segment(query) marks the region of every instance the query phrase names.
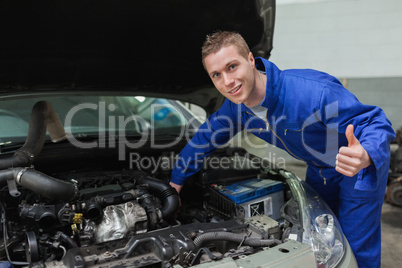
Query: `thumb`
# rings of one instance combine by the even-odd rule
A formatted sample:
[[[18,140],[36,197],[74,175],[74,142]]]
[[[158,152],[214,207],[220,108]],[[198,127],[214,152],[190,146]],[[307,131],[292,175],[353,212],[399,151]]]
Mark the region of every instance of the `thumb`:
[[[354,135],[354,127],[352,124],[348,125],[345,134],[348,141],[348,147],[350,147],[356,144],[359,144],[359,142],[355,136]]]

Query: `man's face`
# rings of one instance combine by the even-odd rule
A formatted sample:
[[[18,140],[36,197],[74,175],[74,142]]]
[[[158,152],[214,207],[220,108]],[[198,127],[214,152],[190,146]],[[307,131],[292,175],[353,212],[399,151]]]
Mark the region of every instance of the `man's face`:
[[[204,59],[204,63],[206,70],[215,86],[222,95],[234,103],[238,104],[243,103],[248,106],[248,105],[253,99],[249,96],[253,94],[255,86],[254,65],[255,62],[251,52],[247,58],[245,58],[238,53],[237,49],[233,46],[222,47],[218,52],[209,55]]]

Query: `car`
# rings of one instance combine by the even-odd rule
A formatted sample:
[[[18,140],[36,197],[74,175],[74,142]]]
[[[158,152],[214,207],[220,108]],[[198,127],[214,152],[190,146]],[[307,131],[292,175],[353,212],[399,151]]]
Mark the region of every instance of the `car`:
[[[238,31],[245,37],[254,55],[268,58],[272,49],[275,12],[275,0],[153,1],[126,0],[118,1],[20,1],[1,2],[0,21],[2,36],[0,47],[0,201],[1,223],[0,253],[1,267],[227,267],[357,267],[356,261],[335,215],[313,189],[291,172],[242,148],[230,144],[224,145],[206,159],[200,171],[189,179],[179,194],[169,185],[170,175],[178,154],[209,115],[219,108],[223,100],[204,71],[200,59],[200,48],[206,35],[218,29]]]

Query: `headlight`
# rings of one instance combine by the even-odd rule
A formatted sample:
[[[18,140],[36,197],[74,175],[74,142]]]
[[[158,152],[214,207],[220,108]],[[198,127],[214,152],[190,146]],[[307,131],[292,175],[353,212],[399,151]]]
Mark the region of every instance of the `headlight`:
[[[337,219],[333,215],[329,214],[321,214],[315,218],[315,220],[311,222],[311,231],[310,242],[314,251],[318,267],[335,267],[342,259],[344,252],[345,252],[344,245],[343,235],[338,223],[338,228],[336,225]]]
[[[289,172],[283,172],[283,175],[288,179],[288,183],[291,189],[295,199],[299,202],[302,222],[304,231],[303,235],[302,242],[306,244],[311,244],[316,257],[317,267],[326,268],[335,267],[342,259],[345,252],[345,245],[344,236],[337,218],[328,206],[315,191],[306,183],[298,178],[293,174]]]

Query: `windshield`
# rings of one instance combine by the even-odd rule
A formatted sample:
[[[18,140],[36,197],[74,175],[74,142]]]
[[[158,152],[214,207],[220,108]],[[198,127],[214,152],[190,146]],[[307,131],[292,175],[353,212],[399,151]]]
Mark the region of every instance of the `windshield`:
[[[22,99],[2,100],[0,103],[0,146],[4,147],[10,144],[24,142],[28,133],[31,110],[35,103],[42,100],[49,102],[53,106],[59,117],[66,131],[76,137],[97,136],[101,133],[106,136],[115,135],[129,135],[142,134],[145,132],[157,135],[170,134],[179,134],[185,128],[197,128],[199,125],[199,121],[189,109],[182,103],[178,101],[160,98],[154,98],[139,96],[54,96],[50,97],[43,97]]]

